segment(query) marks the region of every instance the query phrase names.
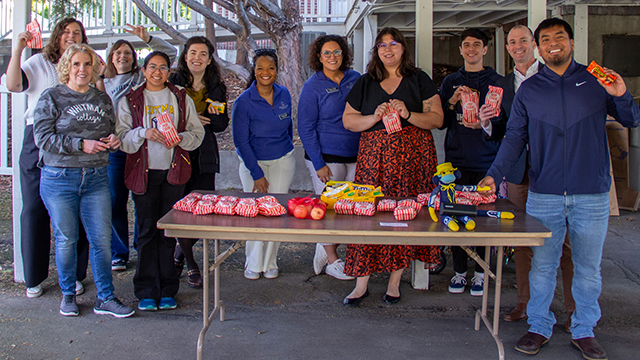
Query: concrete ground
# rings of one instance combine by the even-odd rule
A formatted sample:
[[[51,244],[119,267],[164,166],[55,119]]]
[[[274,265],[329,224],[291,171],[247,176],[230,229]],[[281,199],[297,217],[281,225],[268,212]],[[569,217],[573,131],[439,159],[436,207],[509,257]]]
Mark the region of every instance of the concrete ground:
[[[341,302],[354,286],[354,281],[339,281],[325,275],[315,276],[311,266],[314,244],[282,244],[279,254],[280,278],[273,280],[246,281],[242,273],[244,254],[242,250],[231,256],[223,266],[222,297],[226,306],[226,321],[214,321],[207,334],[204,346],[205,359],[493,359],[498,357],[496,344],[486,329],[474,330],[474,313],[481,305],[481,298],[470,297],[468,290],[460,295],[448,294],[447,287],[453,272],[450,263],[441,274],[433,276],[430,291],[416,291],[410,287],[410,271],[405,271],[401,287],[402,299],[397,305],[388,305],[382,302],[387,280],[386,274],[372,277],[369,288],[372,295],[357,308],[344,307]],[[81,314],[73,319],[58,314],[60,295],[53,269],[42,297],[28,300],[24,295],[24,285],[4,280],[0,285],[0,359],[195,359],[198,333],[202,324],[201,291],[189,288],[183,276],[178,298],[179,308],[171,311],[137,312],[133,318],[123,319],[95,315],[92,311],[95,288],[90,276],[84,282],[87,292],[78,298]],[[640,293],[640,241],[638,237],[639,214],[623,211],[620,217],[611,218],[602,265],[603,289],[600,299],[602,318],[596,329],[597,338],[607,351],[610,359],[640,359],[640,312],[638,308]],[[559,321],[551,341],[536,357],[540,359],[581,359],[581,353],[570,346],[570,336],[560,328],[566,319],[561,292],[557,291],[552,307]],[[500,321],[500,334],[508,359],[530,358],[514,351],[515,342],[527,331],[527,324]],[[136,259],[134,250],[132,265],[127,271],[114,273],[115,293],[127,304],[135,306],[132,281]],[[507,312],[517,303],[514,268],[512,264],[506,267],[503,279],[502,314]],[[201,246],[197,245],[197,256],[201,257]]]

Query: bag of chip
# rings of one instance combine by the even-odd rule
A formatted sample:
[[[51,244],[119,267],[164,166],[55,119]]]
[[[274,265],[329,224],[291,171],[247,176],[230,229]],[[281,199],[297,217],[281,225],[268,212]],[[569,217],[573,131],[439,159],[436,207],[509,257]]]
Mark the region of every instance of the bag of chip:
[[[386,130],[388,134],[392,134],[402,130],[402,128],[399,114],[392,106],[388,106],[387,110],[383,116],[382,120]]]
[[[335,202],[334,209],[337,214],[348,215],[352,215],[354,210],[355,202],[351,200],[345,199],[340,199],[336,203]]]
[[[158,130],[164,135],[165,139],[165,146],[170,147],[180,142],[178,134],[174,124],[170,116],[166,111],[156,117],[157,125]]]
[[[494,117],[500,116],[501,105],[503,93],[503,89],[499,87],[488,85],[489,90],[485,99],[485,104],[487,104],[493,109],[494,113]]]
[[[461,95],[461,101],[463,112],[463,118],[466,122],[471,123],[479,121],[478,117],[479,107],[478,109],[479,104],[479,100],[478,93],[474,91],[470,92],[463,92]]]
[[[376,207],[374,203],[370,202],[356,202],[354,206],[354,210],[353,210],[355,215],[366,216],[374,216]]]
[[[407,206],[399,206],[395,208],[394,212],[394,216],[396,220],[401,221],[406,220],[404,221],[412,220],[416,217],[417,213],[415,209],[413,207]]]
[[[377,211],[383,212],[387,212],[392,211],[396,208],[397,204],[396,200],[392,199],[382,199],[378,202]]]
[[[593,60],[587,68],[587,71],[604,83],[608,86],[616,80],[616,76],[614,75],[607,74],[605,73],[603,68],[594,61]]]

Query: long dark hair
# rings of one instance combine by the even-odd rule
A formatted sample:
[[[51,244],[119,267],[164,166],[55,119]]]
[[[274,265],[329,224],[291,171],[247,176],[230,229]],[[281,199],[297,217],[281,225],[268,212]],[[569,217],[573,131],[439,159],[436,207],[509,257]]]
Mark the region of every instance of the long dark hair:
[[[322,47],[329,42],[335,42],[340,46],[342,53],[342,62],[339,70],[344,71],[352,66],[352,54],[345,38],[337,35],[322,35],[315,40],[309,47],[308,62],[308,66],[315,71],[322,71],[323,65],[320,61]]]
[[[400,65],[397,70],[398,74],[404,77],[412,74],[419,70],[414,64],[413,58],[409,49],[407,40],[404,36],[397,28],[387,27],[380,30],[380,31],[376,37],[373,48],[371,50],[372,57],[367,66],[367,71],[376,81],[380,82],[387,78],[389,75],[378,54],[377,45],[382,42],[382,37],[385,35],[390,35],[394,40],[402,45],[404,50]]]
[[[134,72],[138,70],[139,67],[137,61],[137,55],[135,49],[132,44],[128,41],[121,39],[113,44],[108,53],[107,58],[106,69],[104,73],[105,78],[112,78],[117,75],[117,71],[113,63],[112,59],[113,55],[122,45],[126,45],[130,48],[132,52],[132,56],[133,60],[132,65],[130,72]]]
[[[194,44],[205,44],[208,49],[210,62],[207,66],[203,78],[207,92],[204,97],[208,97],[208,91],[215,88],[217,85],[221,89],[225,100],[226,98],[226,87],[220,76],[220,69],[213,55],[215,50],[211,42],[205,36],[195,36],[188,39],[178,60],[178,64],[176,72],[186,79],[185,87],[192,88],[194,79],[186,63],[186,56],[190,48]]]
[[[60,40],[67,26],[72,23],[77,23],[81,29],[82,37],[81,44],[88,44],[88,40],[83,24],[79,21],[73,18],[65,18],[56,24],[52,32],[48,42],[43,51],[44,56],[53,64],[57,64],[62,54],[60,46]]]
[[[253,62],[251,76],[246,86],[247,90],[256,79],[255,74],[255,65],[258,58],[263,57],[270,57],[274,61],[277,71],[278,69],[278,57],[275,49],[260,49],[255,52],[253,59]]]

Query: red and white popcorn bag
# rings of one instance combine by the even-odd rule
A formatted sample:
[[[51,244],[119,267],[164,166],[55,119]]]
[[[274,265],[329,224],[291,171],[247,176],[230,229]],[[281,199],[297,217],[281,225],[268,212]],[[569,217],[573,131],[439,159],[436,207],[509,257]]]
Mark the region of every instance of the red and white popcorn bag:
[[[221,196],[216,194],[207,194],[202,196],[202,200],[210,200],[214,202],[214,203],[218,202]]]
[[[421,193],[423,194],[418,194],[417,198],[417,202],[423,205],[427,205],[431,194],[429,193]]]
[[[238,201],[238,197],[234,196],[220,196],[218,200],[220,202],[230,202],[234,204]]]
[[[259,213],[257,202],[254,198],[242,198],[236,203],[235,210],[236,214],[246,217],[256,217]]]
[[[237,200],[237,205],[242,205],[257,206],[258,202],[253,198],[241,198]]]
[[[500,116],[502,98],[503,94],[503,89],[499,87],[489,85],[489,91],[486,96],[485,100],[485,104],[490,105],[494,112],[494,117]]]
[[[356,202],[354,206],[354,210],[353,210],[355,215],[366,216],[373,216],[375,215],[376,207],[374,203],[370,202]]]
[[[495,194],[487,197],[483,196],[476,192],[456,191],[456,203],[464,205],[476,205],[492,203],[496,201],[497,197]],[[437,212],[440,208],[440,196],[436,196],[434,204],[434,208]]]
[[[197,204],[200,200],[201,194],[193,193],[191,193],[186,196],[177,202],[173,205],[173,209],[179,210],[180,211],[193,212]],[[200,194],[200,197],[196,196]]]
[[[345,199],[340,199],[335,203],[334,208],[334,209],[337,214],[347,215],[351,215],[355,212],[354,211],[355,202],[351,200]]]
[[[279,203],[277,199],[273,196],[269,195],[265,195],[257,199],[258,204],[266,202],[270,202]]]
[[[235,202],[219,201],[215,204],[214,211],[215,214],[223,215],[227,215],[231,216],[235,215]]]
[[[398,201],[397,205],[398,207],[403,206],[408,206],[413,208],[418,212],[421,210],[423,205],[415,200],[413,199],[406,199]]]
[[[416,217],[417,213],[415,209],[413,207],[407,206],[397,206],[394,211],[394,215],[395,219],[399,221],[406,220],[412,220]]]
[[[286,208],[279,203],[275,202],[266,201],[258,204],[259,215],[270,216],[278,216],[286,214],[287,211]]]
[[[165,139],[165,144],[167,147],[171,147],[180,142],[177,131],[173,122],[170,116],[166,111],[156,117],[157,125],[158,130],[164,135]]]
[[[396,133],[402,129],[400,117],[397,111],[390,105],[387,110],[383,116],[382,120],[388,134]]]
[[[392,199],[381,199],[378,203],[377,207],[377,211],[384,212],[388,212],[392,211],[396,208],[397,204],[396,200]]]
[[[40,26],[37,20],[33,19],[26,27],[26,30],[31,33],[32,39],[27,42],[27,47],[34,49],[42,49],[42,35]]]
[[[479,100],[478,93],[474,91],[470,92],[463,92],[461,95],[461,100],[463,112],[463,117],[464,121],[471,123],[479,121],[478,115],[479,109]]]
[[[193,209],[193,214],[198,215],[203,215],[210,214],[214,212],[215,204],[216,203],[211,200],[207,200],[201,199],[196,205],[194,211]]]

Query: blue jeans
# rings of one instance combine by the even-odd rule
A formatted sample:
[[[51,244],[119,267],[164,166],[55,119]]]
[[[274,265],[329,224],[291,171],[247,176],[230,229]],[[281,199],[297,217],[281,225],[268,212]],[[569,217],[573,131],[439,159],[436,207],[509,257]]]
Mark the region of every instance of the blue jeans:
[[[112,210],[112,225],[111,246],[112,260],[121,260],[128,261],[129,257],[129,231],[128,224],[127,203],[129,195],[129,191],[124,182],[124,173],[127,154],[119,150],[109,155],[108,175],[109,179]]]
[[[553,313],[549,310],[555,292],[557,271],[560,261],[565,234],[568,230],[572,251],[572,258],[574,266],[574,273],[572,285],[572,294],[575,300],[576,309],[571,318],[571,331],[573,339],[577,339],[594,336],[593,330],[601,316],[598,300],[601,292],[601,263],[603,247],[608,227],[609,213],[609,200],[608,193],[579,195],[552,195],[529,192],[526,208],[528,213],[552,231],[552,236],[546,239],[543,246],[533,247],[532,267],[529,275],[531,296],[527,308],[529,331],[550,338],[556,320]]]
[[[78,240],[79,226],[79,217],[84,225],[90,245],[90,260],[97,291],[97,298],[104,301],[115,297],[110,266],[111,254],[111,206],[108,175],[106,167],[93,168],[64,168],[45,166],[41,172],[40,190],[41,196],[50,216],[54,231],[56,250],[56,261],[60,285],[63,295],[75,295],[75,289],[77,258],[76,244]]]

